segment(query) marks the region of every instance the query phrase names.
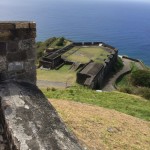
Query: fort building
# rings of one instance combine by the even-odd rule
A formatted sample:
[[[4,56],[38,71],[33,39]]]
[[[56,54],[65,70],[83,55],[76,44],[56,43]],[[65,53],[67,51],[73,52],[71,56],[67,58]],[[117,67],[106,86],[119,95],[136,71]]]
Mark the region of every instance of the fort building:
[[[75,70],[76,72],[77,70],[76,77],[76,82],[82,85],[87,86],[93,89],[101,89],[104,84],[105,80],[111,72],[113,67],[117,63],[118,51],[117,49],[109,45],[102,42],[73,42],[69,45],[68,45],[61,49],[49,52],[41,58],[40,63],[40,67],[52,69],[58,69],[64,65],[66,64],[70,64],[71,66],[70,68]]]

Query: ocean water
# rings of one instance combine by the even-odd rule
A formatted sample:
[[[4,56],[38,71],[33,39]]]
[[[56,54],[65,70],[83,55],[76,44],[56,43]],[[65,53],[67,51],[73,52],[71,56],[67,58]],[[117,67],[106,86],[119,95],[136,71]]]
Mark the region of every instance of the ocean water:
[[[24,1],[14,0],[11,2],[8,0],[2,1],[0,3],[0,20],[34,20],[37,24],[37,41],[42,41],[50,37],[57,36],[63,36],[74,41],[102,41],[111,45],[118,48],[120,55],[127,55],[131,57],[141,59],[145,64],[150,65],[150,3],[138,2],[105,2],[93,0],[75,0],[77,1],[69,0],[28,0]]]

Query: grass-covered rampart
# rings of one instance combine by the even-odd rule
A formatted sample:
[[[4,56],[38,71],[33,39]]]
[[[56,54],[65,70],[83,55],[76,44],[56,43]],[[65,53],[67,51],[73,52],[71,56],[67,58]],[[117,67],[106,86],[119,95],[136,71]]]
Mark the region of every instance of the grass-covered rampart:
[[[52,88],[53,89],[42,89],[43,92],[47,98],[62,99],[66,100],[70,100],[79,102],[84,103],[91,104],[107,108],[116,110],[133,116],[144,119],[150,121],[150,101],[147,100],[143,98],[136,96],[123,93],[119,92],[97,92],[86,88],[81,86],[74,86],[76,87],[72,87],[65,90],[60,90]]]

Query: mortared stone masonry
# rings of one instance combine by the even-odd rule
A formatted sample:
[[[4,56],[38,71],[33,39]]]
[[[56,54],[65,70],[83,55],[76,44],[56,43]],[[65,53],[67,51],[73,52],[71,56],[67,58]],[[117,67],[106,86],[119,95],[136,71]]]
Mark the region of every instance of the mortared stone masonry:
[[[22,80],[33,83],[36,83],[36,76],[35,57],[36,59],[35,46],[36,28],[36,24],[33,22],[0,22],[0,80],[3,81],[7,79]]]
[[[0,150],[82,150],[87,149],[82,146],[74,135],[70,133],[65,125],[58,115],[55,109],[49,102],[43,94],[38,88],[35,84],[36,83],[35,52],[35,47],[34,47],[36,32],[36,24],[33,22],[0,22]]]

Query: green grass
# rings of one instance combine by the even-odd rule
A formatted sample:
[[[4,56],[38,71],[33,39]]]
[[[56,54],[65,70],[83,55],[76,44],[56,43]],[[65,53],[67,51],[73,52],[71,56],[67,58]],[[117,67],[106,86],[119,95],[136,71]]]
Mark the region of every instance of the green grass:
[[[116,84],[118,88],[125,87],[131,87],[132,85],[130,81],[130,74],[128,74],[119,79],[118,80],[116,83]]]
[[[130,73],[126,75],[125,75],[119,79],[117,80],[116,84],[118,88],[124,88],[129,87],[134,88],[133,84],[132,86],[130,79],[131,81],[130,77],[132,72],[133,72],[139,69],[134,62],[131,62],[130,67],[131,65],[131,73]]]
[[[58,70],[45,70],[37,69],[37,79],[40,80],[45,80],[55,82],[66,82],[69,78],[69,80],[71,83],[75,83],[76,77],[76,72],[71,70],[69,70],[70,66],[71,65],[65,65]]]
[[[60,38],[56,37],[51,37],[53,38],[50,38],[42,42],[40,41],[41,42],[36,42],[37,57],[38,59],[44,55],[44,51],[45,49],[49,49],[50,51],[51,48],[54,49],[52,48],[59,49],[72,43],[70,42],[72,41],[70,41],[66,39],[64,41],[62,46],[57,46],[58,41],[59,43]]]
[[[142,119],[150,121],[150,101],[148,101],[143,98],[127,94],[118,92],[104,92],[100,93],[86,88],[81,86],[77,86],[64,90],[51,90],[47,91],[46,89],[42,89],[43,93],[45,94],[47,98],[62,99],[67,100],[71,100],[84,103],[91,104],[107,108],[116,110]]]
[[[103,60],[107,58],[108,57],[106,56],[110,54],[102,48],[100,47],[91,47],[93,46],[87,47],[81,47],[78,46],[74,47],[70,50],[62,55],[63,58],[64,56],[67,60],[75,62],[86,63],[90,61],[91,60],[93,60],[97,62],[98,63],[103,63]]]

